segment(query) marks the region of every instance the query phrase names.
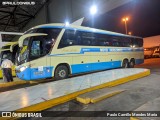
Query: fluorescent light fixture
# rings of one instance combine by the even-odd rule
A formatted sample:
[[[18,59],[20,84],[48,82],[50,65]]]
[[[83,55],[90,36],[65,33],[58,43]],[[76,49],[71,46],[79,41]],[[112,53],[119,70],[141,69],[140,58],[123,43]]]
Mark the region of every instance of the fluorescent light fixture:
[[[69,22],[68,21],[64,23],[66,24],[64,25],[69,26]]]
[[[90,11],[91,15],[93,15],[97,13],[97,8],[94,4],[92,7],[91,5]]]

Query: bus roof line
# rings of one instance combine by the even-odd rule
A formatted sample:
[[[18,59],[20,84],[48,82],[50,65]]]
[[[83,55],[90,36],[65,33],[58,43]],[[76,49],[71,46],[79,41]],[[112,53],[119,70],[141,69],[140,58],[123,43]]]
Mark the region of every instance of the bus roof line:
[[[78,28],[76,27],[72,25],[73,26],[41,26],[38,28],[62,28],[63,30],[63,28],[72,30],[76,30],[89,32],[98,33],[112,35],[121,36],[125,37],[129,37],[136,38],[134,37],[138,38],[142,38],[140,37],[127,35],[119,33],[108,31],[103,30],[99,29],[91,28],[87,27],[83,27],[88,29]]]
[[[135,36],[125,35],[127,34],[118,33],[110,31],[99,29],[88,27],[83,26],[79,26],[72,24],[74,25],[71,24],[67,26],[63,23],[53,23],[51,24],[47,24],[36,26],[30,29],[30,30],[36,28],[60,28],[64,29],[62,28],[69,29],[78,30],[91,32],[96,33],[108,34],[112,35],[121,36],[128,37],[137,38],[141,38],[142,40],[142,37]]]

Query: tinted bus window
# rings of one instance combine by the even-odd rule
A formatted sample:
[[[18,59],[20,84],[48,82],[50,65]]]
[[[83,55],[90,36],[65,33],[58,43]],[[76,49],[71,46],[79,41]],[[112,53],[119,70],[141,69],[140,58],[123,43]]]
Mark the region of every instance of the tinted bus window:
[[[143,47],[143,39],[137,38],[132,38],[132,45],[136,47]]]
[[[138,45],[139,47],[143,47],[143,39],[137,38],[135,39],[138,41]]]
[[[89,46],[94,46],[96,38],[94,33],[88,32],[79,32],[79,34],[81,37],[81,41],[80,45]]]
[[[62,29],[56,28],[38,28],[36,31],[36,33],[46,33],[47,35],[47,39],[56,39],[59,34],[61,30]]]
[[[112,42],[112,46],[119,47],[120,46],[120,42],[118,41],[120,41],[118,37],[113,36],[112,38],[111,36]]]
[[[77,43],[76,38],[75,40],[76,31],[72,30],[65,30],[65,32],[62,37],[59,44],[58,48],[63,48],[69,46],[76,45]]]
[[[58,48],[62,48],[64,47],[76,45],[91,46],[105,46],[122,47],[131,47],[132,45],[136,47],[140,47],[143,46],[143,40],[141,39],[137,39],[129,37],[116,36],[112,35],[103,34],[88,32],[77,31],[71,30],[66,30],[62,38],[58,47]]]
[[[132,41],[131,38],[127,37],[123,37],[121,38],[122,40],[122,44],[121,42],[122,46],[123,47],[130,47],[132,45]]]
[[[111,43],[110,36],[105,34],[96,34],[96,41],[97,41],[95,45],[96,46],[111,46]]]

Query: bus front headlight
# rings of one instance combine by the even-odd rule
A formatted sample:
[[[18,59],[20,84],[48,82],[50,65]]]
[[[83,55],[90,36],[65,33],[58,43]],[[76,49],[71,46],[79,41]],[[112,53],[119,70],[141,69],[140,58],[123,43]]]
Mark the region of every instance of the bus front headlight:
[[[21,72],[25,70],[27,67],[26,66],[22,66],[20,69]]]

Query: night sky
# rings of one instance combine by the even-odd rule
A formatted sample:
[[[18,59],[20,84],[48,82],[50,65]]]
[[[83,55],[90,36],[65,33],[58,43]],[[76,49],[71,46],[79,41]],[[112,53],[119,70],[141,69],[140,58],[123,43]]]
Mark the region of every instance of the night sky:
[[[122,20],[122,19],[124,16],[128,16],[129,18],[129,20],[127,24],[128,26],[128,31],[131,31],[134,36],[148,37],[153,36],[160,35],[160,0],[133,0],[133,2],[131,2],[122,6],[119,7],[109,12],[102,15],[96,16],[94,16],[94,21],[92,20],[89,21],[84,23],[85,26],[93,27],[95,28],[107,30],[121,33],[125,33],[125,30],[124,23]]]

